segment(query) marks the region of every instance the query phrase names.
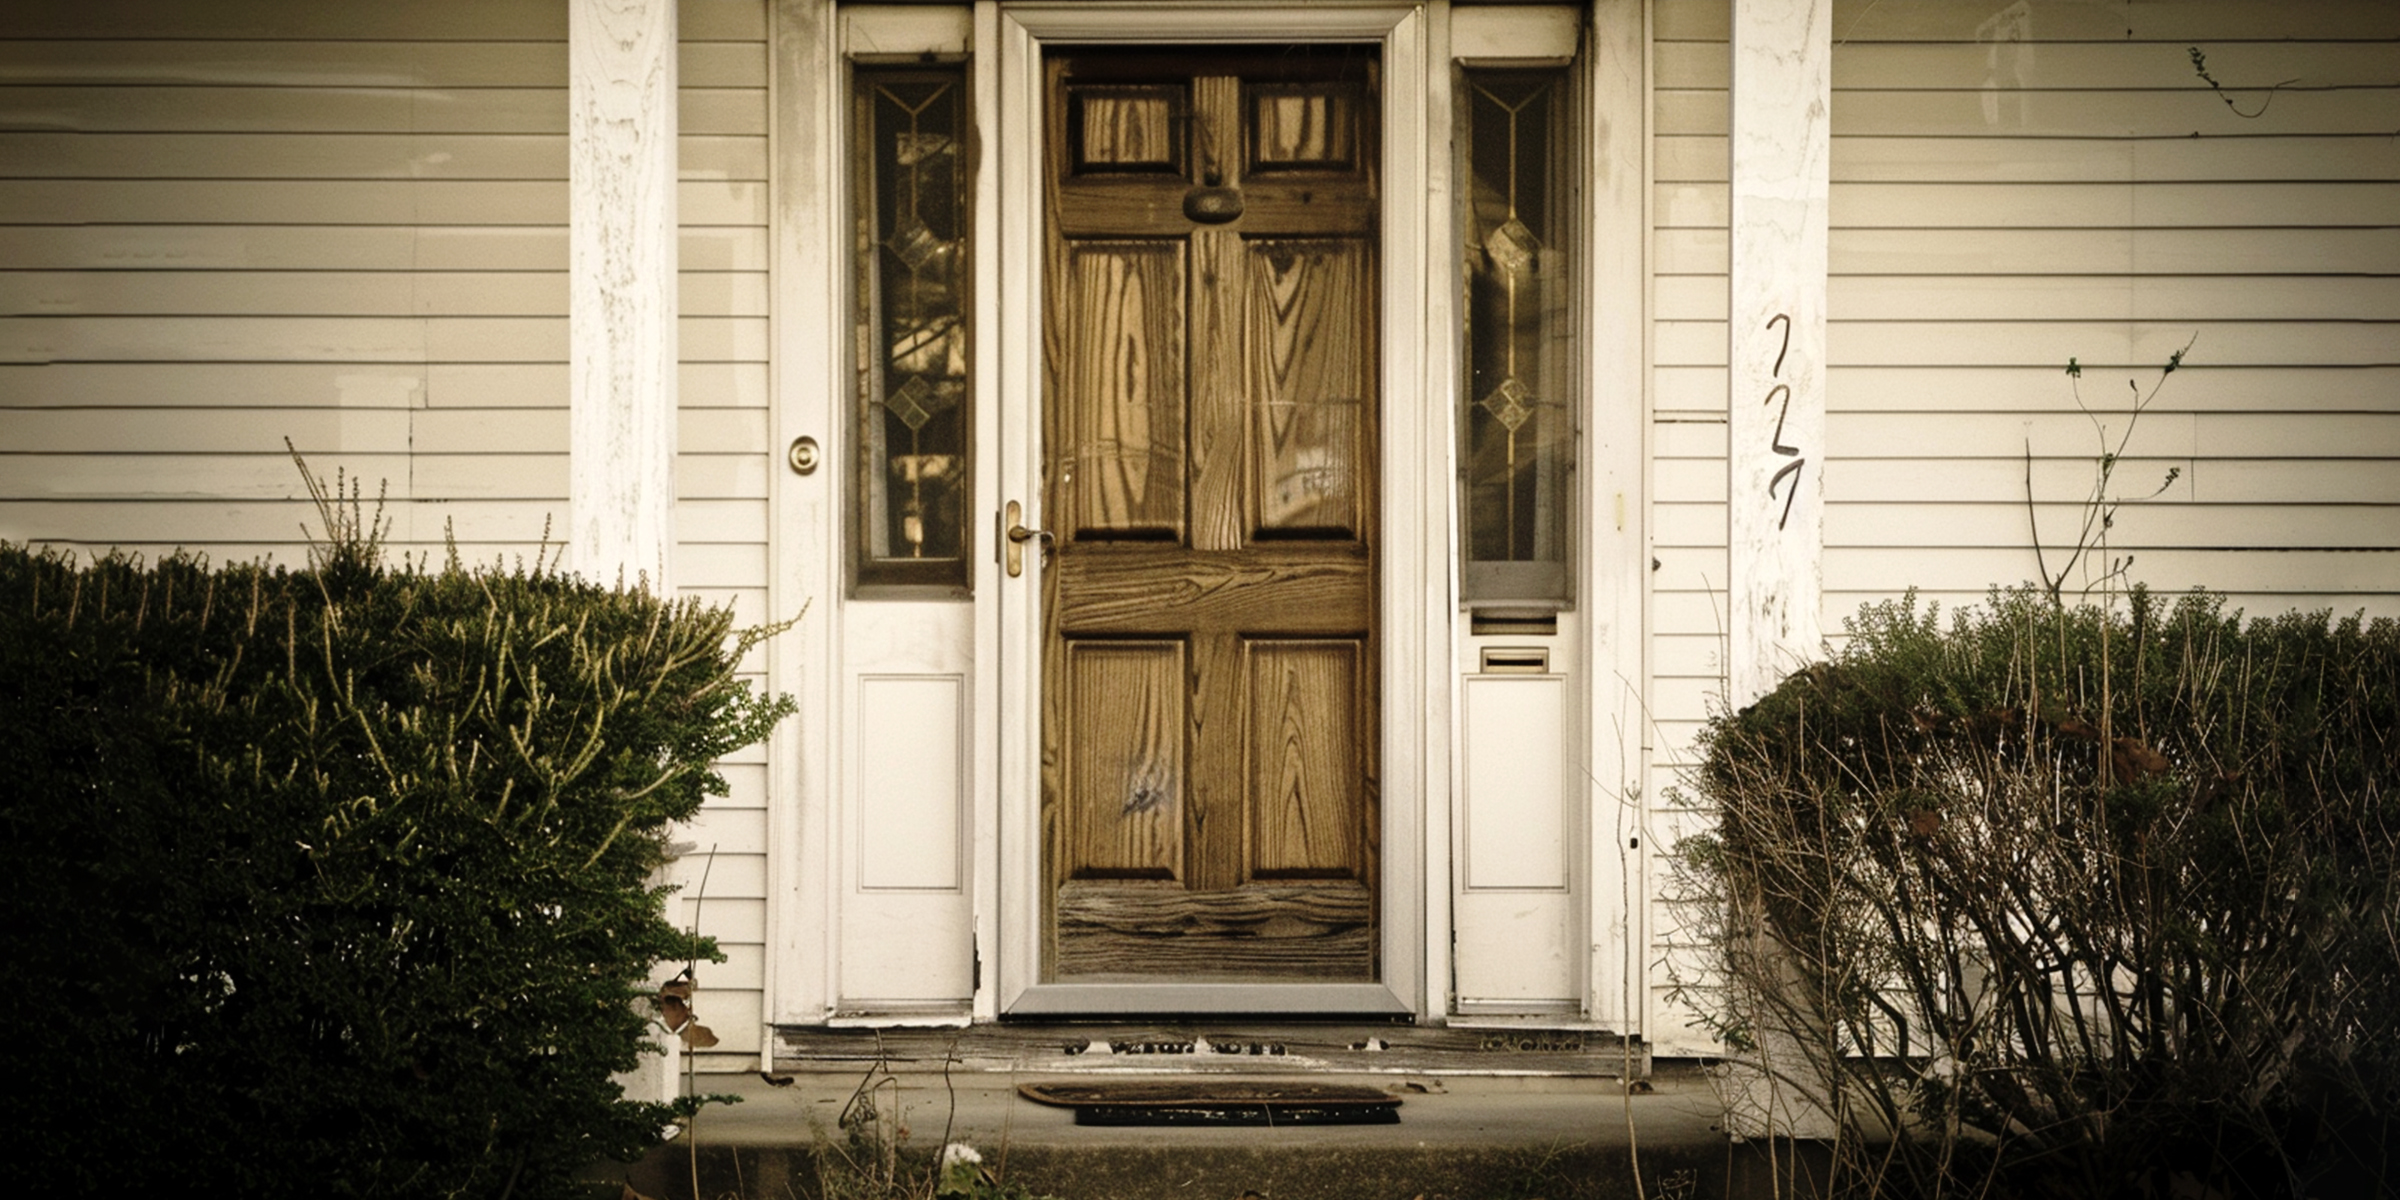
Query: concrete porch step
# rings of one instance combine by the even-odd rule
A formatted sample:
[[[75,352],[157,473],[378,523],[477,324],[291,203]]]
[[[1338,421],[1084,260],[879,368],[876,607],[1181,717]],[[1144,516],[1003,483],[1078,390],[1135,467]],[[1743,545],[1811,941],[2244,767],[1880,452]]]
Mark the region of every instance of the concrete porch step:
[[[1629,1090],[1619,1079],[1562,1076],[1306,1075],[1388,1090],[1401,1098],[1399,1124],[1224,1128],[1081,1126],[1070,1110],[1026,1101],[1015,1085],[1047,1077],[1037,1073],[892,1070],[888,1063],[849,1072],[807,1071],[778,1087],[756,1075],[700,1077],[695,1090],[741,1095],[741,1103],[707,1107],[691,1132],[626,1171],[623,1178],[639,1195],[660,1199],[881,1200],[929,1196],[933,1158],[946,1142],[971,1145],[997,1181],[1063,1200],[1574,1200],[1639,1196],[1644,1200],[1793,1195],[1793,1148],[1727,1141],[1714,1080],[1703,1067],[1669,1064]]]
[[[858,1068],[880,1061],[899,1069],[1065,1074],[1145,1072],[1254,1074],[1641,1077],[1650,1069],[1647,1046],[1604,1030],[1545,1023],[1495,1022],[1480,1025],[1416,1026],[1389,1023],[1174,1019],[1162,1021],[1099,1021],[990,1024],[944,1028],[779,1028],[773,1057],[779,1073]]]

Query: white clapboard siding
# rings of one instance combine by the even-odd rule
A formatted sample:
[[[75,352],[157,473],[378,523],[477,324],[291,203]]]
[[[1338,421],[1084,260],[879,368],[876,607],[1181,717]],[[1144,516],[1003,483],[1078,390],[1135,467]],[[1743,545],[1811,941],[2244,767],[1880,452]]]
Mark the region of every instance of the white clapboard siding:
[[[679,219],[684,229],[679,294],[681,360],[676,483],[675,566],[683,590],[731,605],[739,622],[763,623],[769,575],[767,472],[781,461],[770,448],[767,241],[767,5],[761,0],[685,0],[680,6]],[[718,941],[730,960],[701,974],[707,998],[697,1010],[723,1042],[700,1058],[702,1067],[747,1068],[759,1061],[765,1014],[768,772],[763,748],[750,748],[725,767],[740,780],[729,796],[714,798],[686,838],[718,846],[719,861],[742,864],[732,879],[711,875],[705,902],[690,888],[670,904],[670,912]],[[723,239],[718,254],[695,255],[693,233],[704,230]],[[763,670],[763,652],[753,651],[745,669]],[[729,252],[738,243],[757,249],[748,259]]]
[[[2212,586],[2255,615],[2295,608],[2400,613],[2400,222],[2400,76],[2392,72],[2400,6],[2368,0],[2290,6],[2211,0],[2116,6],[2049,0],[2010,5],[1900,4],[1839,0],[1833,13],[1832,212],[1823,627],[1838,638],[1843,617],[1914,587],[1928,603],[1968,604],[2035,574],[2034,520],[2055,570],[2102,451],[2127,429],[2130,380],[2147,393],[2172,353],[2191,348],[2134,428],[2109,494],[2144,497],[2175,471],[2171,487],[2119,510],[2107,553],[2131,558],[2130,577],[2165,591]],[[1724,602],[1729,5],[1722,0],[1661,0],[1654,8],[1653,376],[1653,725],[1662,793],[1718,696]],[[1673,914],[1654,913],[1657,961],[1674,959]],[[1653,1038],[1672,1041],[1673,1010],[1659,1008]],[[1679,811],[1661,799],[1654,835]],[[2199,77],[2194,45],[2223,91]]]
[[[288,437],[315,469],[381,492],[395,550],[439,557],[448,538],[468,562],[514,566],[565,535],[567,513],[567,8],[548,0],[464,0],[402,5],[326,5],[300,0],[32,0],[0,9],[0,538],[87,549],[189,547],[219,561],[261,556],[298,564],[316,519],[283,443]],[[680,393],[676,558],[685,593],[765,621],[768,468],[766,6],[761,0],[683,0],[679,7]],[[732,960],[703,970],[702,1015],[725,1040],[715,1058],[755,1060],[762,1011],[766,765],[756,750],[728,760],[730,786],[684,837],[720,847],[699,920]],[[689,924],[696,875],[670,913]]]

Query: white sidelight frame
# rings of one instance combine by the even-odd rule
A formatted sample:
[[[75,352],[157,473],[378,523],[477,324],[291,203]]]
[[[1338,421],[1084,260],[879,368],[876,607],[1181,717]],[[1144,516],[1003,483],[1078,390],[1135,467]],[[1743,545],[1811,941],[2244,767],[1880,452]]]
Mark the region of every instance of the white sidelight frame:
[[[1056,984],[1041,981],[1042,869],[1040,747],[1042,637],[1040,571],[1000,581],[997,655],[1000,709],[999,834],[992,871],[1000,882],[998,990],[991,1011],[1012,1016],[1104,1012],[1209,1012],[1428,1013],[1443,1007],[1426,980],[1447,977],[1442,947],[1427,932],[1449,926],[1441,888],[1427,885],[1447,870],[1446,805],[1427,802],[1432,783],[1449,779],[1451,569],[1447,380],[1436,380],[1427,346],[1447,338],[1449,300],[1429,290],[1428,259],[1449,254],[1446,226],[1448,171],[1429,129],[1429,63],[1447,76],[1447,47],[1429,44],[1447,27],[1447,0],[1421,5],[1319,3],[1300,8],[1279,1],[1162,6],[1062,2],[997,6],[995,46],[979,47],[978,69],[998,68],[996,151],[1001,205],[998,336],[981,363],[997,374],[1002,419],[997,457],[1002,495],[1025,504],[1029,526],[1041,522],[1042,54],[1045,44],[1354,42],[1380,45],[1383,54],[1382,361],[1381,734],[1380,979],[1370,984]]]
[[[1654,847],[1644,819],[1654,738],[1648,717],[1649,680],[1651,347],[1650,211],[1652,184],[1650,5],[1643,0],[1594,0],[1588,7],[1580,60],[1586,108],[1580,115],[1586,231],[1582,308],[1588,356],[1581,461],[1584,519],[1578,582],[1583,658],[1586,841],[1586,1020],[1621,1034],[1643,1034],[1651,1028],[1646,953],[1651,890],[1649,864]]]

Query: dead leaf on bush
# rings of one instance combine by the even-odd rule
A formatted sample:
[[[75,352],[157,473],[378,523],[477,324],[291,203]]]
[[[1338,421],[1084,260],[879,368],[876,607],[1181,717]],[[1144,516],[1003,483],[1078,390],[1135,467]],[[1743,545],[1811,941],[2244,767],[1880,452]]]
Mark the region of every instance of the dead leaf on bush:
[[[2171,767],[2170,761],[2135,738],[2120,737],[2114,740],[2111,755],[2113,778],[2119,783],[2133,783],[2167,772]]]
[[[679,1032],[689,1025],[692,1019],[692,1010],[686,1001],[679,997],[663,993],[659,996],[658,1003],[662,1021],[670,1032]]]

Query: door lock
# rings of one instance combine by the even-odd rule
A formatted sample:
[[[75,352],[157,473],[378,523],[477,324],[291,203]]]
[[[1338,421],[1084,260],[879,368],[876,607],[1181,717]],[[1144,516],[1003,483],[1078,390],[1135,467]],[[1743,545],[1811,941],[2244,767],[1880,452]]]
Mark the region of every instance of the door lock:
[[[1002,520],[1004,527],[1004,560],[1006,573],[1010,578],[1020,577],[1023,568],[1022,557],[1024,543],[1038,539],[1046,555],[1056,542],[1051,531],[1028,528],[1023,522],[1023,511],[1019,501],[1012,500],[1007,502]]]

